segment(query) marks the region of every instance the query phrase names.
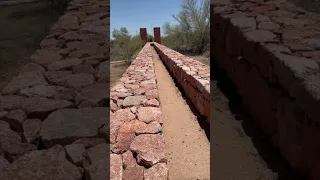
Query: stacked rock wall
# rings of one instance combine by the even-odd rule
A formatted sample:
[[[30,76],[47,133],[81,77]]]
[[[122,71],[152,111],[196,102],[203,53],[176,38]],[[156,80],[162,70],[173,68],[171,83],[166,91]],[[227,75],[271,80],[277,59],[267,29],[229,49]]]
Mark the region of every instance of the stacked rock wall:
[[[177,80],[178,84],[182,87],[186,95],[191,101],[201,115],[205,116],[208,122],[210,123],[210,68],[209,66],[185,56],[158,43],[154,43],[154,46],[159,55],[173,77]]]
[[[12,79],[0,94],[0,142],[1,146],[0,167],[0,180],[16,179],[27,180],[64,179],[74,180],[85,179],[92,180],[105,179],[109,176],[107,167],[109,164],[108,153],[109,132],[107,127],[109,116],[109,61],[109,0],[75,0],[70,2],[65,13],[52,28],[50,32],[41,42],[40,47],[31,58],[31,62],[21,68],[18,75]]]
[[[112,87],[110,95],[111,98],[110,103],[111,112],[110,119],[110,132],[111,154],[111,179],[122,179],[126,180],[135,179],[162,179],[164,180],[168,178],[168,170],[166,165],[165,148],[165,144],[164,137],[162,133],[162,127],[163,123],[162,114],[160,107],[158,92],[157,88],[155,71],[150,43],[147,43],[143,48],[118,82]]]
[[[33,3],[45,1],[47,0],[0,0],[0,6],[6,6],[15,5],[27,3]]]
[[[313,180],[320,179],[320,124],[319,120],[320,114],[320,75],[319,71],[320,53],[320,15],[310,13],[298,8],[284,0],[257,1],[227,0],[213,0],[211,4],[211,52],[216,64],[225,71],[236,87],[242,98],[243,104],[265,132],[270,135],[270,139],[288,161],[292,167],[302,172],[307,172]]]

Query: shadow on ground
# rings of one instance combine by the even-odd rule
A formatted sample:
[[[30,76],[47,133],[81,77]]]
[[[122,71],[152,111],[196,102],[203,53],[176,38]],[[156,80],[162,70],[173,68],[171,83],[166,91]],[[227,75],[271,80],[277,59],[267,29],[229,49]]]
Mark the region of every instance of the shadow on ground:
[[[251,140],[259,155],[267,165],[270,170],[277,174],[277,180],[306,180],[305,176],[291,169],[287,161],[281,155],[277,149],[273,146],[271,141],[267,135],[263,133],[261,129],[255,124],[254,119],[247,114],[242,103],[240,95],[236,91],[235,87],[231,81],[227,76],[225,72],[220,69],[216,68],[217,66],[211,62],[212,66],[211,71],[212,75],[210,76],[216,78],[218,88],[228,100],[228,106],[233,116],[236,121],[240,121],[245,134],[244,136],[248,136]]]
[[[169,70],[166,64],[164,63],[163,63],[165,67],[171,76],[175,84],[175,85],[179,90],[180,91],[182,96],[185,100],[193,114],[195,115],[200,126],[204,131],[206,135],[206,136],[210,143],[210,126],[207,121],[205,117],[200,114],[200,113],[193,104],[187,97],[183,89],[178,83],[176,79]],[[160,56],[158,57],[162,60]]]

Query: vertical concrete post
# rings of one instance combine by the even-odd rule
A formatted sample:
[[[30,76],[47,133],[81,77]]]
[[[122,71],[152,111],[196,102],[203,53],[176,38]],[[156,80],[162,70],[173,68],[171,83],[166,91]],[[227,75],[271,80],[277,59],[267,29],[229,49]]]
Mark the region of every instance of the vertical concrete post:
[[[155,27],[154,30],[154,41],[160,44],[161,44],[161,40],[160,27]]]
[[[140,35],[142,42],[142,48],[147,42],[147,29],[145,28],[140,28]]]

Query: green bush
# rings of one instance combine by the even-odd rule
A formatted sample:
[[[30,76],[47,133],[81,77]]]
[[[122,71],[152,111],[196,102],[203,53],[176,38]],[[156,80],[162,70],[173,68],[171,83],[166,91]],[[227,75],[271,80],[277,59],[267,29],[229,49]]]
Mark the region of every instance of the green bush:
[[[164,31],[164,37],[162,37],[162,43],[167,46],[177,51],[182,52],[197,54],[202,54],[210,49],[210,0],[204,0],[200,1],[196,0],[185,0],[181,6],[181,11],[177,15],[173,15],[173,18],[179,23],[175,25],[168,24],[170,23],[166,22],[163,27]]]
[[[121,27],[120,30],[114,29],[112,32],[112,37],[113,37],[110,41],[110,48],[111,52],[110,53],[110,57],[111,61],[115,61],[124,60],[130,62],[134,57],[135,59],[135,53],[139,51],[140,51],[142,42],[140,37],[139,35],[133,36],[131,36],[125,27]]]
[[[154,37],[152,35],[148,35],[148,36],[147,40],[148,38],[148,42],[153,42],[154,41]]]

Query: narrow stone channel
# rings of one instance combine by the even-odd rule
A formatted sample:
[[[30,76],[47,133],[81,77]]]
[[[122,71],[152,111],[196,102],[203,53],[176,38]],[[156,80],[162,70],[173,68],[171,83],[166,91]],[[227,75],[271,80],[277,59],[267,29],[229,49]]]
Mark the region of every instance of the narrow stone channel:
[[[302,176],[291,170],[288,164],[280,154],[272,145],[268,138],[256,124],[252,120],[242,107],[239,98],[229,80],[220,74],[215,74],[214,77],[220,77],[218,81],[217,80],[211,81],[211,108],[210,112],[211,118],[211,126],[215,128],[211,131],[212,141],[212,154],[214,161],[211,163],[214,168],[211,178],[215,180],[267,180],[305,180]]]
[[[204,131],[200,126],[195,115],[192,112],[175,83],[154,49],[152,49],[153,53],[153,60],[155,64],[155,70],[157,78],[157,83],[162,113],[163,111],[164,121],[163,132],[165,137],[167,158],[168,159],[169,175],[169,180],[196,180],[194,179],[205,180],[210,179],[210,143]]]

